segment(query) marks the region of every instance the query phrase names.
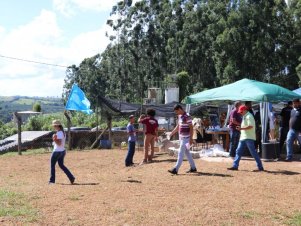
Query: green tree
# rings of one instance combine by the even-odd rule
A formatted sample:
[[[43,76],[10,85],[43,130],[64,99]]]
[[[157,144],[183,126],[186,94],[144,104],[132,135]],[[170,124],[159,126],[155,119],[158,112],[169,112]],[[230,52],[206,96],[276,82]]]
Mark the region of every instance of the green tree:
[[[134,4],[130,1],[119,1],[112,9],[111,15],[118,19],[106,21],[112,29],[112,34],[106,34],[111,41],[103,53],[83,60],[79,66],[72,65],[67,69],[63,97],[66,101],[72,85],[76,82],[83,89],[94,108],[99,105],[98,96],[107,96],[124,101],[136,102],[140,103],[147,93],[148,84],[163,84],[167,75],[174,74],[183,71],[187,72],[189,77],[182,96],[233,82],[243,78],[248,78],[266,82],[276,83],[290,89],[296,88],[298,79],[297,74],[300,70],[298,59],[301,51],[301,7],[300,0],[291,0],[288,8],[284,0],[234,0],[224,1],[214,0],[210,1],[200,0],[142,0]]]
[[[41,106],[41,104],[39,103],[35,103],[33,106],[33,111],[37,112],[41,112],[42,111]]]
[[[190,79],[189,74],[187,72],[183,71],[177,74],[177,81],[179,89],[179,99],[180,101],[184,99],[188,94],[188,88],[190,87],[188,87]]]

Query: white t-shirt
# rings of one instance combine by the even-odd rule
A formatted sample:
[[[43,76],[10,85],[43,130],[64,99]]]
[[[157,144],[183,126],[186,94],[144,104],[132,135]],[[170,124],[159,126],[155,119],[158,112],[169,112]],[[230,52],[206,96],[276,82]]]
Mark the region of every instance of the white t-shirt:
[[[55,134],[57,135],[57,139],[61,140],[61,145],[59,145],[54,142],[53,143],[54,149],[53,147],[53,152],[61,152],[65,150],[65,136],[63,132],[64,131],[59,131]]]

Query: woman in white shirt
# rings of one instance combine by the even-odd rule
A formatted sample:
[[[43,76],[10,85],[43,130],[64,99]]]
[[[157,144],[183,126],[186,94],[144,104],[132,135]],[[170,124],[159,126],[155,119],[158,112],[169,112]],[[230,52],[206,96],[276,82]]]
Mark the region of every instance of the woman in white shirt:
[[[51,174],[49,182],[49,184],[55,183],[55,166],[58,161],[58,166],[62,169],[69,179],[71,184],[73,184],[75,180],[75,178],[69,170],[64,164],[64,158],[66,154],[65,147],[65,133],[62,125],[60,121],[56,120],[52,121],[52,125],[56,131],[56,132],[53,136],[53,147],[54,145],[53,151],[51,157]]]

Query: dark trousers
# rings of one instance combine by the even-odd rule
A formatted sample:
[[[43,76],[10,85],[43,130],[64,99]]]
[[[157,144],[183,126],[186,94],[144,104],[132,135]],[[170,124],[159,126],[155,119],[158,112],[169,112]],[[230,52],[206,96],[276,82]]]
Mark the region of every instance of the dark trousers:
[[[261,138],[262,140],[262,134],[261,134],[262,132],[261,127],[260,127],[256,125],[256,133],[255,131],[256,135],[255,148],[259,150],[259,154],[263,153],[262,152],[262,143]]]
[[[70,182],[74,179],[74,177],[67,167],[64,164],[64,158],[66,154],[66,151],[62,151],[64,152],[53,152],[51,156],[51,174],[49,182],[54,183],[55,183],[55,166],[58,161],[58,164],[61,169],[62,169],[67,176],[69,178]]]
[[[235,157],[237,146],[238,148],[238,145],[240,137],[240,131],[235,130],[231,130],[230,133],[230,155],[231,157]]]
[[[125,161],[125,165],[128,166],[132,165],[133,163],[133,158],[135,151],[135,143],[137,142],[133,141],[129,141],[128,144],[128,151]]]
[[[286,142],[288,131],[289,131],[289,127],[280,127],[279,132],[280,135],[279,140],[279,151],[278,156],[279,158],[282,151],[285,140]]]

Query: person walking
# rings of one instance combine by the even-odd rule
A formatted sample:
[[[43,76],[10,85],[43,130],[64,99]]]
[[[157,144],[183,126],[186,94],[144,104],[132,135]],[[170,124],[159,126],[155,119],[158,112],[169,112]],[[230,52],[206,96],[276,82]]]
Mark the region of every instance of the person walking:
[[[180,146],[177,160],[176,164],[173,169],[168,170],[169,173],[174,174],[178,174],[179,168],[180,168],[183,161],[184,153],[185,153],[190,165],[190,169],[185,173],[190,173],[197,172],[197,170],[193,159],[191,154],[189,150],[189,148],[193,143],[193,131],[192,120],[190,116],[184,111],[181,105],[178,104],[174,106],[174,111],[178,117],[178,121],[177,125],[171,133],[170,136],[171,138],[175,133],[179,133]]]
[[[145,125],[145,129],[144,150],[144,158],[142,162],[139,164],[144,164],[148,162],[152,162],[152,161],[154,154],[154,143],[158,136],[158,122],[155,118],[156,112],[154,109],[147,109],[147,116],[143,115],[143,114],[139,117],[138,122],[143,124]],[[149,146],[151,150],[151,154],[149,156]]]
[[[55,166],[57,162],[59,166],[64,172],[67,176],[71,184],[74,184],[75,178],[71,172],[69,170],[64,164],[64,159],[66,154],[65,147],[65,138],[66,140],[64,129],[60,121],[56,120],[52,121],[52,125],[56,132],[53,136],[53,151],[51,157],[51,173],[50,177],[49,184],[54,184],[55,182]]]
[[[299,135],[301,132],[301,107],[300,100],[298,99],[294,99],[292,103],[293,103],[293,108],[291,112],[289,123],[289,130],[287,136],[286,144],[287,156],[285,160],[289,162],[292,161],[293,157],[293,144],[296,138],[297,140],[298,138],[299,144],[300,146],[301,142]]]
[[[264,169],[262,163],[258,154],[256,151],[255,146],[256,135],[255,134],[255,121],[253,115],[249,112],[247,107],[245,105],[241,105],[243,106],[240,106],[238,111],[242,116],[242,121],[241,126],[237,126],[237,130],[240,130],[241,134],[240,136],[240,140],[238,146],[236,150],[236,155],[232,167],[228,168],[228,170],[238,170],[240,160],[242,156],[244,150],[246,146],[247,146],[251,154],[257,163],[258,171],[264,171]]]
[[[127,155],[125,161],[125,166],[128,167],[134,165],[133,161],[133,157],[135,153],[135,147],[137,138],[136,137],[136,130],[133,125],[135,121],[135,119],[134,115],[130,115],[129,118],[129,122],[127,126],[128,140],[128,150]]]
[[[230,116],[230,121],[229,125],[230,129],[230,154],[229,152],[230,157],[235,157],[235,152],[237,148],[239,141],[240,135],[240,131],[236,129],[236,127],[241,125],[241,123],[242,119],[240,114],[238,112],[239,107],[241,106],[241,102],[238,101],[234,103],[234,109],[231,111]]]
[[[280,113],[281,118],[279,132],[279,153],[277,153],[277,157],[280,158],[280,157],[283,147],[285,140],[286,140],[289,129],[289,124],[291,112],[293,108],[293,104],[292,101],[288,101],[287,106],[282,109]]]

